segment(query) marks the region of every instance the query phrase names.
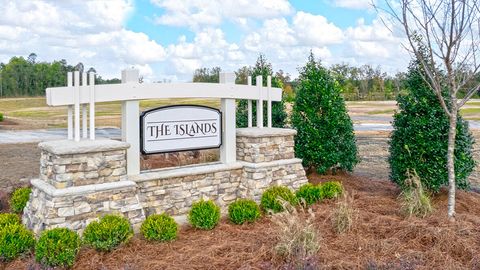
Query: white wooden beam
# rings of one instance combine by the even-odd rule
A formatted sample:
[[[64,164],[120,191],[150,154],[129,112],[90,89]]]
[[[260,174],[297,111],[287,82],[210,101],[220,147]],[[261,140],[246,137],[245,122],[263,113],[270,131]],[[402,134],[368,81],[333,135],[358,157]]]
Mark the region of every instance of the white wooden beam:
[[[83,139],[87,139],[88,135],[87,118],[87,106],[86,104],[82,104],[82,137]],[[82,73],[82,86],[87,86],[87,73],[83,72],[85,73]]]
[[[136,175],[140,173],[140,137],[139,108],[139,100],[127,100],[122,102],[122,140],[129,143],[130,147],[127,151],[127,175]],[[122,84],[132,86],[138,85],[139,70],[129,69],[122,71]],[[96,89],[97,95],[101,92]]]
[[[69,105],[67,109],[67,134],[68,140],[73,140],[73,105]],[[73,87],[73,74],[72,72],[68,72],[67,75],[67,87],[69,87],[69,90],[66,91],[71,91],[71,87]]]
[[[231,163],[236,162],[236,104],[235,99],[231,98],[221,98],[222,124],[223,131],[222,134],[222,144],[220,150],[220,159],[222,163]],[[235,85],[235,73],[220,73],[220,84]]]
[[[252,100],[249,99],[247,102],[247,113],[248,123],[248,127],[252,127],[253,123],[252,116]],[[247,78],[247,85],[250,86],[252,85],[252,78],[253,77],[249,76]]]
[[[90,103],[89,107],[90,113],[89,112],[90,118],[90,140],[95,140],[95,73],[91,72],[89,74],[89,89],[90,87],[89,96],[89,103]]]
[[[74,87],[73,91],[74,97],[74,140],[78,142],[79,140],[80,142],[80,75],[79,71],[74,71]]]
[[[270,74],[267,78],[267,91],[268,89],[267,96],[267,127],[271,128],[272,126],[272,110],[271,91],[271,77]]]
[[[124,83],[120,84],[95,85],[95,102],[105,102],[135,100],[149,99],[178,98],[230,98],[237,99],[258,100],[260,95],[266,98],[268,89],[265,87],[261,89],[254,86],[231,84],[193,83],[174,83],[170,84],[162,83]],[[67,87],[57,87],[53,88],[47,88],[47,104],[51,106],[61,106],[72,105],[74,102],[74,97],[72,89]],[[89,103],[89,87],[80,87],[81,95],[80,103]],[[271,101],[281,101],[282,91],[280,88],[271,88]]]
[[[256,77],[256,85],[258,90],[257,90],[259,94],[259,97],[257,101],[257,107],[256,105],[257,113],[257,118],[256,116],[257,126],[259,128],[263,128],[263,90],[263,79],[261,75],[260,75]]]

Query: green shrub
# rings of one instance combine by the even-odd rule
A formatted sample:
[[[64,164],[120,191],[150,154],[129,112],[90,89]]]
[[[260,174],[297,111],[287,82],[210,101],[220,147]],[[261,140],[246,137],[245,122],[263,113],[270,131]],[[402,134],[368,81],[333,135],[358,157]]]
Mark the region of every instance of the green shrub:
[[[17,213],[21,213],[25,207],[29,199],[30,194],[32,190],[28,187],[22,187],[24,188],[19,188],[14,191],[11,197],[10,202],[10,206],[13,212]]]
[[[176,239],[177,236],[178,226],[174,219],[165,213],[161,214],[151,215],[145,219],[141,227],[141,231],[144,237],[148,240],[153,241],[151,240],[158,241],[170,241]]]
[[[4,119],[4,117],[3,113],[0,113],[0,121],[1,123]]]
[[[260,209],[256,202],[252,200],[246,199],[238,199],[229,205],[228,210],[229,219],[236,224],[242,224],[246,222],[252,223],[256,221],[260,216]]]
[[[345,102],[342,96],[340,87],[328,70],[315,60],[313,53],[311,53],[305,66],[300,69],[299,82],[296,90],[296,94],[291,117],[293,127],[297,130],[297,134],[295,138],[295,156],[302,159],[304,167],[314,169],[319,173],[324,173],[330,170],[334,171],[338,169],[352,171],[354,167],[358,162],[356,142],[352,122],[347,112]]]
[[[10,224],[19,224],[22,222],[17,214],[9,213],[1,213],[0,216],[0,228]]]
[[[73,266],[77,254],[81,245],[81,240],[78,234],[75,232],[66,228],[57,228],[45,231],[42,233],[35,246],[35,255],[36,261],[47,267],[54,267],[58,266],[69,267]]]
[[[100,251],[110,251],[114,249],[121,244],[126,243],[133,235],[133,230],[129,222],[126,218],[120,216],[114,215],[106,215],[98,220],[100,221],[95,221],[89,224],[86,228],[83,234],[83,238],[85,243],[90,246]]]
[[[32,232],[25,228],[25,226],[19,223],[13,223],[0,227],[0,260],[7,261],[13,260],[20,255],[31,251],[35,244],[35,240]]]
[[[297,200],[294,193],[288,188],[284,186],[273,186],[264,191],[261,198],[261,207],[266,211],[271,211],[274,213],[280,212],[284,210],[283,203],[288,203],[292,205],[297,205]]]
[[[336,198],[343,193],[343,187],[341,183],[337,181],[329,181],[329,182],[322,183],[320,187],[321,189],[322,197],[328,199]]]
[[[203,199],[199,201],[192,204],[192,207],[189,213],[188,218],[191,225],[196,228],[208,230],[212,229],[218,224],[220,217],[220,209],[213,201],[209,200],[205,201]]]
[[[302,185],[296,193],[296,196],[298,200],[299,201],[305,200],[306,205],[311,205],[321,200],[322,198],[322,190],[320,185],[314,185],[310,183],[309,183]]]
[[[399,197],[401,204],[401,210],[407,217],[415,216],[423,218],[430,214],[433,210],[432,204],[428,195],[424,190],[419,177],[415,170],[411,171],[407,169],[407,179],[405,184],[409,188],[404,188]]]
[[[449,121],[438,101],[437,97],[422,77],[423,69],[418,61],[414,61],[410,64],[405,83],[405,91],[397,96],[398,111],[394,115],[393,125],[394,129],[391,135],[389,152],[390,179],[404,189],[408,189],[407,180],[407,170],[416,170],[424,188],[437,193],[442,186],[448,186],[447,156]],[[466,122],[459,114],[457,121],[454,157],[455,178],[457,187],[461,189],[469,189],[468,177],[475,167],[472,151],[474,140]]]

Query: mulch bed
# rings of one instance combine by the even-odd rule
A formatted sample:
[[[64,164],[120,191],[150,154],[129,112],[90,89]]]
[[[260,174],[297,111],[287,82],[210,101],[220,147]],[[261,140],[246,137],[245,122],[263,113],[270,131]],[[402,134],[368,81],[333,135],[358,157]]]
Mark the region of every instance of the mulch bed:
[[[352,231],[339,235],[332,230],[331,217],[336,202],[332,200],[323,202],[314,206],[315,224],[321,237],[320,250],[311,260],[322,269],[480,269],[480,195],[461,191],[457,192],[457,222],[449,222],[446,217],[447,193],[443,191],[432,199],[436,211],[426,219],[406,218],[400,212],[397,198],[399,191],[397,187],[388,181],[375,180],[349,175],[326,176],[310,175],[310,182],[333,180],[342,181],[347,190],[354,198],[354,206],[357,211],[355,222]],[[195,230],[186,225],[182,228],[176,241],[166,244],[147,242],[137,235],[130,243],[110,253],[100,253],[87,248],[82,249],[73,269],[292,269],[280,258],[276,257],[273,251],[275,240],[274,232],[276,228],[269,217],[264,217],[256,224],[237,226],[224,220],[212,231]],[[11,262],[3,267],[9,269],[39,269],[31,256]]]

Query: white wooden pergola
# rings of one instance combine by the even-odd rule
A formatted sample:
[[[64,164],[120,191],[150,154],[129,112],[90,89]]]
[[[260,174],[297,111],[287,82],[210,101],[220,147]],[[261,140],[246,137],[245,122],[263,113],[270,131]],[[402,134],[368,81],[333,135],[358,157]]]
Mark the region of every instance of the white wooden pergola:
[[[271,76],[267,77],[267,87],[263,86],[262,76],[256,76],[256,86],[252,86],[252,78],[248,76],[248,85],[235,85],[235,73],[220,73],[220,83],[139,83],[139,71],[134,69],[122,70],[122,84],[95,85],[95,74],[83,73],[81,81],[79,72],[68,72],[67,87],[46,88],[47,105],[52,106],[68,106],[68,139],[78,142],[82,139],[95,140],[95,103],[102,102],[122,101],[122,120],[121,128],[123,141],[130,143],[130,147],[127,151],[127,175],[136,175],[140,173],[140,114],[139,101],[147,99],[196,98],[216,98],[221,100],[221,109],[223,116],[222,145],[220,149],[220,159],[222,163],[231,163],[236,161],[236,99],[243,99],[248,100],[248,126],[252,128],[252,101],[256,101],[257,107],[256,123],[258,128],[263,128],[263,101],[267,100],[267,126],[272,127],[272,114],[271,107],[272,101],[281,101],[282,89],[271,87]]]

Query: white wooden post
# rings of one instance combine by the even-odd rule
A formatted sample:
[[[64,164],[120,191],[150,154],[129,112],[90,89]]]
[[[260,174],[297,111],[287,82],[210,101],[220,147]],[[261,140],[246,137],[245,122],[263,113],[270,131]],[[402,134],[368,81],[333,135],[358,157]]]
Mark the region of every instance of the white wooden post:
[[[139,132],[140,134],[139,113],[139,100],[132,100],[130,101],[122,101],[122,140],[129,143],[130,147],[127,151],[127,175],[136,175],[140,173],[140,139]],[[132,69],[122,70],[122,83],[127,83],[131,84],[138,83],[139,71]]]
[[[256,106],[257,112],[257,127],[259,128],[263,128],[263,98],[262,94],[263,80],[261,75],[260,75],[256,77],[256,85],[259,90],[258,93],[259,93],[259,97],[257,101],[257,108]]]
[[[270,74],[267,78],[267,116],[268,122],[267,120],[268,125],[267,123],[268,128],[271,128],[272,126],[272,108],[271,93],[270,95],[271,89],[271,77]]]
[[[74,123],[74,138],[76,142],[80,141],[80,75],[79,71],[74,71]]]
[[[89,107],[90,113],[89,112],[90,117],[90,140],[95,140],[95,73],[91,72],[89,74],[89,89],[90,95],[89,93],[90,103]]]
[[[235,115],[236,111],[235,105],[236,107],[235,99],[229,98],[222,98],[221,101],[221,110],[223,115],[222,125],[223,129],[222,138],[222,144],[220,150],[220,159],[222,163],[231,163],[236,161],[236,119]],[[220,84],[235,84],[235,73],[220,73]]]
[[[249,128],[252,127],[253,123],[252,118],[252,100],[247,100],[248,116],[248,126]],[[247,78],[247,85],[250,86],[252,85],[252,78],[253,77],[249,76]]]
[[[87,139],[88,135],[87,122],[87,106],[86,104],[82,104],[82,137],[83,139]],[[82,86],[87,86],[87,73],[84,72],[82,75]]]
[[[67,111],[67,134],[68,140],[73,140],[73,106],[71,105],[69,105]],[[72,72],[68,72],[67,75],[67,86],[69,87],[73,87],[73,74]]]

